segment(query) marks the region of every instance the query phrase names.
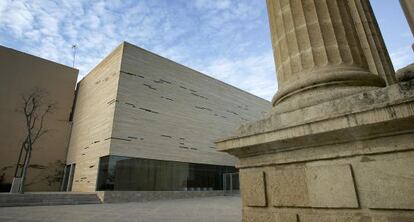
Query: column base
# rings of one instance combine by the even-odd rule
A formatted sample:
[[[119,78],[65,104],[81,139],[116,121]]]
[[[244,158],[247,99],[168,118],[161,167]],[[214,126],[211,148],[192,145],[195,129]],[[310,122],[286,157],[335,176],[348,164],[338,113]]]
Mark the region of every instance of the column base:
[[[316,86],[311,89],[307,90],[301,91],[296,92],[288,98],[274,106],[272,109],[272,113],[281,113],[303,108],[322,103],[328,101],[367,91],[378,89],[378,87],[370,86],[364,86],[352,85],[351,81],[348,86],[346,81],[340,83],[336,82],[331,84],[325,84],[320,86]]]
[[[385,81],[376,75],[365,71],[359,67],[345,66],[333,66],[326,68],[321,68],[311,72],[304,73],[292,80],[294,82],[285,82],[272,99],[273,106],[278,110],[278,106],[283,106],[282,110],[292,110],[312,105],[357,93],[362,91],[380,87],[385,87]]]
[[[414,80],[391,85],[387,87],[360,93],[342,98],[295,110],[281,113],[273,113],[265,119],[240,127],[237,136],[217,142],[217,149],[231,154],[239,158],[240,177],[243,208],[243,221],[284,221],[288,222],[347,221],[387,222],[394,221],[414,221],[414,98]]]

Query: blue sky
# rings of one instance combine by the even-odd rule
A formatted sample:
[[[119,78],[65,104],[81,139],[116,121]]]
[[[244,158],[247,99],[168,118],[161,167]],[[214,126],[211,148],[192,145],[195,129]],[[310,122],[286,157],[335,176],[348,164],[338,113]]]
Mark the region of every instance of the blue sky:
[[[72,65],[72,57],[71,44],[77,44],[78,48],[76,63],[82,77],[120,43],[124,40],[195,69],[266,99],[270,100],[277,88],[265,0],[110,0],[106,1],[72,0],[0,0],[0,44],[70,66]],[[394,65],[397,69],[414,62],[414,54],[410,47],[414,40],[399,4],[398,0],[371,0],[377,18]]]

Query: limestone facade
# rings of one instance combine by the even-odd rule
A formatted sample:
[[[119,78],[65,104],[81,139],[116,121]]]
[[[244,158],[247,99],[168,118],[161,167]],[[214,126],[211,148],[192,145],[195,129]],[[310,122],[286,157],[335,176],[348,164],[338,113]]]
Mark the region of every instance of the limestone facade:
[[[318,222],[350,221],[379,222],[414,221],[414,164],[414,85],[414,81],[394,83],[395,79],[387,54],[368,1],[362,0],[333,1],[281,0],[267,0],[269,17],[277,68],[279,91],[275,97],[272,113],[262,120],[242,125],[236,135],[217,142],[218,150],[229,153],[239,158],[240,180],[243,209],[243,221]]]
[[[120,65],[123,47],[118,47],[109,55],[78,83],[72,130],[68,151],[66,159],[66,164],[76,164],[75,166],[72,191],[94,191],[97,177],[100,156],[109,155],[110,140],[112,132],[113,118],[115,111],[115,107],[111,106],[115,101],[118,85]]]
[[[270,102],[257,97],[186,67],[166,59],[128,43],[123,43],[118,47],[83,79],[79,84],[72,133],[67,160],[67,164],[76,164],[72,189],[74,191],[96,191],[99,162],[101,157],[110,155],[149,159],[228,166],[234,166],[237,160],[230,155],[216,151],[214,141],[232,133],[242,123],[260,119],[271,107]]]

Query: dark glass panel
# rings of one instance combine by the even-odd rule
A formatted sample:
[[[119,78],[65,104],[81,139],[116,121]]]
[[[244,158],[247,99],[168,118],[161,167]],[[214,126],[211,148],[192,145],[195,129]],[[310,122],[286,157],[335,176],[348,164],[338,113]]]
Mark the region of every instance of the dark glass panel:
[[[116,156],[105,156],[100,159],[99,173],[98,176],[97,190],[125,190],[148,191],[168,191],[191,190],[221,190],[223,187],[223,173],[228,173],[237,172],[236,168],[227,166],[223,166],[178,162],[126,157]]]

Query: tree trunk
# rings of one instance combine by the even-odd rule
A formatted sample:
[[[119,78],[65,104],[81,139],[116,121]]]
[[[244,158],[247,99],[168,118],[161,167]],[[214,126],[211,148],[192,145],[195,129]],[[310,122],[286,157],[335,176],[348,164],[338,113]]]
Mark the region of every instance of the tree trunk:
[[[21,177],[21,172],[19,176],[19,171],[21,159],[23,152],[24,149],[26,145],[26,139],[22,144],[18,159],[16,166],[15,173],[14,172],[14,177]],[[27,156],[27,152],[26,151],[25,156],[24,160],[25,160]]]
[[[24,192],[24,186],[27,173],[31,157],[31,153],[32,149],[30,142],[28,145],[27,153],[26,151],[26,156],[22,173],[21,182],[19,190],[19,191],[22,195]]]

